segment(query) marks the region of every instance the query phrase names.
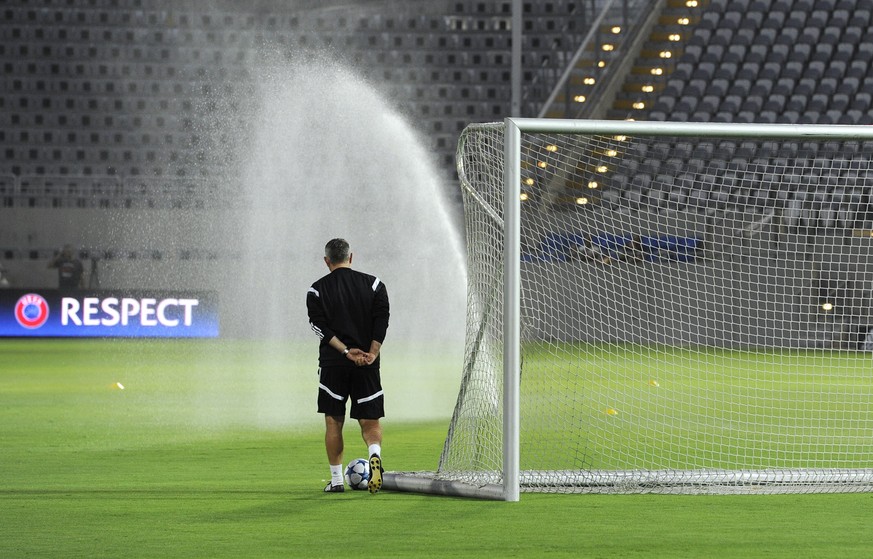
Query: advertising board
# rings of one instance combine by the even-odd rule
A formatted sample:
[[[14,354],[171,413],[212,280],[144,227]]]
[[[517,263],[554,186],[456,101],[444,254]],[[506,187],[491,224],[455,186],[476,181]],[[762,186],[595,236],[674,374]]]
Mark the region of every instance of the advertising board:
[[[219,333],[219,316],[217,295],[213,292],[129,291],[64,291],[48,289],[38,290],[0,289],[0,337],[147,337],[192,338],[217,337]]]

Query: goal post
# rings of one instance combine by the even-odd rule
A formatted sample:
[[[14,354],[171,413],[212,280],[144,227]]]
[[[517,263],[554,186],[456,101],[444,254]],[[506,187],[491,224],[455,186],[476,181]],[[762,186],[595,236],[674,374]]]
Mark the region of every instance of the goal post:
[[[873,491],[873,297],[873,128],[860,126],[507,119],[502,123],[472,124],[460,135],[457,165],[463,194],[468,265],[467,339],[461,387],[437,472],[387,474],[386,488],[517,501],[521,491],[566,492],[775,493]]]

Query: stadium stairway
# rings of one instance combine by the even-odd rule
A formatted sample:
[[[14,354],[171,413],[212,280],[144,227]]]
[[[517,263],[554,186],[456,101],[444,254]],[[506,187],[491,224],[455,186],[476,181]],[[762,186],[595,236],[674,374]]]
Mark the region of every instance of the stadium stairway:
[[[709,0],[652,0],[647,2],[631,3],[629,10],[624,2],[615,2],[604,14],[600,23],[565,70],[567,74],[566,81],[561,88],[556,90],[539,114],[548,118],[624,118],[649,98],[654,98],[664,87],[665,78],[673,69],[676,57],[682,52],[681,44],[690,36],[690,30],[697,23]]]

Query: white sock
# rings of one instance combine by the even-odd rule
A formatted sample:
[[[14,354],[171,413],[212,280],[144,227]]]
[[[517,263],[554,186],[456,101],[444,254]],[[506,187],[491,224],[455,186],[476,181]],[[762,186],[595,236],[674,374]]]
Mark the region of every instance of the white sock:
[[[331,479],[331,485],[343,485],[344,481],[342,469],[342,464],[338,465],[330,465]]]
[[[371,456],[375,454],[381,458],[381,445],[379,444],[374,444],[376,443],[369,445],[368,450],[369,455]]]

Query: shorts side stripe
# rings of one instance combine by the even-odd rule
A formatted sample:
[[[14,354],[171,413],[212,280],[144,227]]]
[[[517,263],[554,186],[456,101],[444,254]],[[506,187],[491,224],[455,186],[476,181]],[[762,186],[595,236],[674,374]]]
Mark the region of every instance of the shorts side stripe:
[[[359,399],[356,402],[359,404],[368,402],[373,400],[383,395],[384,390],[381,390],[370,396]]]
[[[329,389],[324,385],[320,383],[319,382],[319,387],[320,389],[325,391],[328,395],[337,400],[342,401],[344,400],[344,398],[336,394]]]

